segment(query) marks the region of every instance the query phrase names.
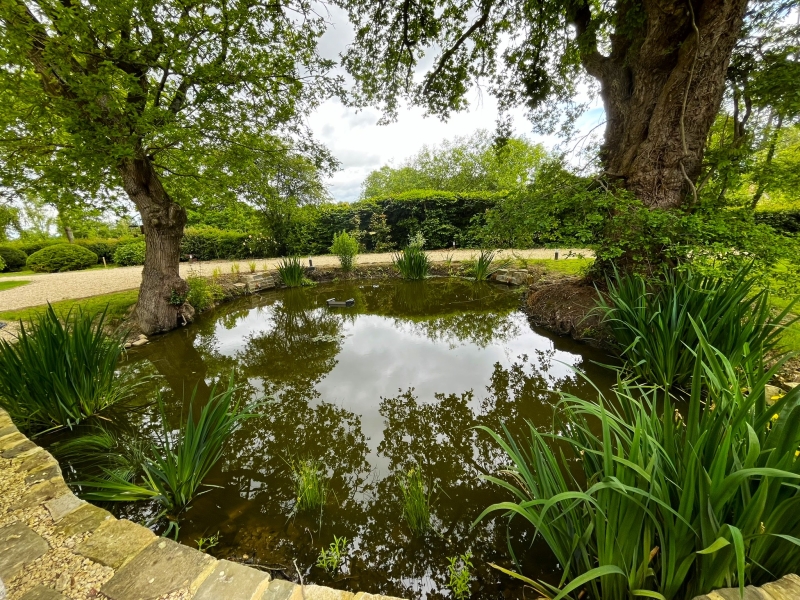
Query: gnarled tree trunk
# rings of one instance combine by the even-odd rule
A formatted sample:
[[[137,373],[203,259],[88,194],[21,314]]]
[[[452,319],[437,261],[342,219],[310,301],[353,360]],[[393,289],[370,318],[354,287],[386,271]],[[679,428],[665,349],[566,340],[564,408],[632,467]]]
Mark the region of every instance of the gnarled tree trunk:
[[[183,302],[188,291],[188,285],[179,275],[180,244],[187,218],[185,210],[179,205],[171,200],[148,158],[137,158],[124,160],[119,166],[123,187],[141,215],[145,236],[146,248],[145,261],[139,297],[135,311],[138,325],[146,335],[171,330],[192,319],[193,313],[191,306]]]
[[[722,99],[726,71],[741,28],[747,0],[621,0],[617,28],[611,39],[610,53],[600,54],[593,32],[595,28],[587,5],[575,11],[574,23],[586,42],[581,58],[586,70],[600,82],[607,121],[602,157],[607,175],[620,179],[624,187],[633,193],[650,208],[673,208],[681,206],[685,198],[692,196],[701,167],[706,139]]]

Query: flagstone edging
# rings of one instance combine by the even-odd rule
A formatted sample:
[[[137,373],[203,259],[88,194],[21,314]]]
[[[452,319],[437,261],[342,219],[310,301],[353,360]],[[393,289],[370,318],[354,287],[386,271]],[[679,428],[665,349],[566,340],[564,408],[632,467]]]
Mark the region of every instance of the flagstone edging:
[[[116,519],[111,513],[77,498],[64,481],[57,461],[46,451],[35,444],[17,430],[6,412],[0,409],[0,600],[266,600],[398,600],[362,592],[356,594],[316,585],[299,585],[285,580],[271,579],[269,574],[247,566],[225,560],[218,560],[193,548],[154,535],[149,529],[124,519]]]

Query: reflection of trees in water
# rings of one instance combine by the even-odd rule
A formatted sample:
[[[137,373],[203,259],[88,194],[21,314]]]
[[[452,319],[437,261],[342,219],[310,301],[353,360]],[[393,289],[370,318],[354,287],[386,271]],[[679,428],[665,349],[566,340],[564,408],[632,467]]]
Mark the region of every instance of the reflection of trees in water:
[[[492,311],[478,312],[480,311],[460,312],[445,316],[428,318],[423,320],[395,319],[396,327],[408,327],[418,335],[426,337],[435,342],[447,343],[451,349],[460,344],[470,343],[484,349],[488,344],[505,342],[519,335],[519,327],[510,310],[503,313]]]

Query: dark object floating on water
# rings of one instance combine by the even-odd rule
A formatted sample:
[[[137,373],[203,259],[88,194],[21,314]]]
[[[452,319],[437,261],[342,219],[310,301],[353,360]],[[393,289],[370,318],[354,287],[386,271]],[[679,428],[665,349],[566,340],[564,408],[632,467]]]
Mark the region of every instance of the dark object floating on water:
[[[334,297],[326,301],[328,307],[352,307],[356,301],[352,298],[344,301],[337,301]]]

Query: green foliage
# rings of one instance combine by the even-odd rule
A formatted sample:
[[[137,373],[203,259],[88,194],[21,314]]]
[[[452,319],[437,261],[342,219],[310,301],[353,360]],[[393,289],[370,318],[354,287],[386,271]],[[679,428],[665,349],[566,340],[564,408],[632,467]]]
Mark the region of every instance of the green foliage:
[[[675,600],[701,595],[719,587],[757,585],[794,571],[800,559],[800,522],[795,511],[800,498],[800,464],[794,456],[800,442],[800,388],[768,407],[763,389],[783,363],[766,372],[756,367],[762,356],[738,369],[721,353],[710,347],[698,327],[695,333],[699,341],[688,401],[679,405],[659,388],[634,386],[622,380],[611,397],[586,400],[563,393],[549,431],[543,431],[530,422],[528,443],[487,430],[508,459],[507,478],[486,477],[515,497],[487,508],[477,520],[499,511],[517,524],[520,517],[546,542],[563,568],[562,580],[556,586],[496,567],[526,582],[547,598],[573,599],[587,596],[612,600],[647,597]]]
[[[131,398],[137,386],[118,377],[116,371],[124,350],[124,332],[111,335],[105,332],[105,310],[99,316],[81,309],[71,310],[61,319],[49,304],[45,312],[34,317],[27,323],[20,321],[20,331],[16,344],[0,339],[0,403],[18,424],[35,432],[58,427],[71,427]]]
[[[430,499],[431,495],[430,490],[426,494],[426,489],[421,470],[418,466],[411,469],[398,481],[402,496],[403,504],[403,514],[413,534],[418,536],[422,535],[430,529]]]
[[[126,244],[136,240],[137,238],[125,236],[127,237],[115,238],[111,239],[105,238],[90,238],[76,239],[73,244],[87,249],[95,253],[98,257],[98,263],[103,257],[108,262],[112,262],[114,253],[119,245]],[[3,244],[0,248],[8,248],[20,251],[28,255],[30,255],[46,247],[67,243],[66,239],[60,238],[38,238],[36,239],[29,239],[17,240]]]
[[[201,312],[207,309],[224,296],[224,291],[221,286],[197,275],[189,274],[186,279],[189,289],[187,294],[186,301],[195,308],[196,311]]]
[[[299,287],[304,285],[305,279],[304,270],[299,258],[296,256],[282,258],[277,266],[277,270],[282,282],[288,287]]]
[[[348,272],[352,270],[354,266],[355,260],[359,250],[359,242],[347,232],[343,231],[333,236],[333,242],[330,248],[330,253],[338,256],[342,270]]]
[[[122,266],[143,265],[145,261],[146,244],[144,240],[139,240],[119,245],[114,252],[113,257],[113,262]]]
[[[321,512],[327,497],[327,487],[322,474],[322,465],[315,459],[305,459],[291,465],[295,488],[296,498],[295,511],[300,512]]]
[[[20,287],[31,282],[27,280],[15,280],[13,281],[0,281],[0,291],[16,288],[14,287]]]
[[[486,130],[479,130],[470,136],[444,141],[441,145],[431,147],[425,146],[414,156],[408,159],[398,167],[384,166],[370,173],[363,183],[362,199],[400,194],[415,190],[439,190],[451,192],[495,192],[523,187],[535,178],[537,169],[547,154],[541,145],[533,144],[522,138],[511,138],[500,141]]]
[[[328,573],[337,573],[340,569],[345,559],[347,551],[347,538],[334,536],[334,542],[331,543],[328,549],[322,549],[316,563],[316,566],[322,568]]]
[[[497,269],[497,267],[493,267],[493,263],[496,253],[490,250],[482,249],[480,253],[468,270],[470,276],[474,277],[476,281],[486,281]]]
[[[173,522],[189,507],[192,501],[200,492],[203,481],[222,456],[224,444],[241,421],[254,416],[255,405],[247,406],[233,399],[236,389],[232,376],[225,390],[217,393],[217,383],[212,387],[209,401],[201,408],[199,416],[195,417],[194,410],[197,387],[193,392],[188,407],[188,414],[177,430],[171,428],[162,398],[158,398],[160,430],[155,441],[151,441],[145,455],[141,472],[132,477],[126,477],[116,471],[104,469],[104,477],[95,477],[74,484],[81,487],[82,494],[86,499],[98,501],[123,501],[156,500],[163,509],[156,519],[166,516]]]
[[[58,244],[52,246],[48,246],[28,256],[26,264],[29,269],[35,272],[43,272],[47,273],[68,271],[85,269],[98,263],[98,258],[96,254],[85,248],[71,244]]]
[[[430,269],[430,260],[426,252],[416,245],[409,245],[400,252],[393,255],[393,265],[399,272],[402,278],[410,280],[420,280],[428,277]]]
[[[5,260],[1,254],[0,257],[0,272],[4,271],[6,268],[6,264]]]
[[[206,552],[212,548],[218,545],[220,536],[218,532],[209,536],[202,536],[196,539],[195,541],[200,552]]]
[[[664,270],[660,280],[647,280],[638,275],[614,273],[608,280],[608,300],[601,295],[599,305],[604,321],[612,333],[615,344],[630,370],[642,380],[668,388],[687,386],[693,374],[694,350],[698,343],[697,330],[737,368],[748,356],[764,356],[778,345],[783,323],[795,303],[791,303],[779,314],[773,316],[769,290],[759,290],[757,280],[751,276],[753,267],[744,266],[731,279],[703,276],[692,269],[678,270]]]
[[[138,299],[138,289],[99,295],[88,298],[76,300],[66,300],[53,303],[52,307],[58,315],[63,318],[72,310],[81,310],[92,315],[97,315],[105,310],[107,319],[111,322],[124,318]],[[0,320],[34,320],[46,313],[50,305],[39,305],[0,313]]]
[[[245,233],[227,230],[222,230],[211,227],[190,227],[185,230],[181,245],[181,253],[186,256],[191,255],[199,260],[210,260],[225,259],[229,260],[244,259],[255,257],[267,257],[275,255],[275,245],[271,238],[267,237],[260,233]]]
[[[26,266],[27,255],[22,251],[12,247],[8,247],[0,246],[0,259],[4,263],[3,267],[0,267],[0,271],[16,271]]]
[[[471,561],[472,553],[469,551],[462,555],[448,558],[450,564],[448,565],[449,579],[448,587],[456,600],[465,600],[470,597],[470,588],[469,584],[471,575],[470,571],[473,566]]]

